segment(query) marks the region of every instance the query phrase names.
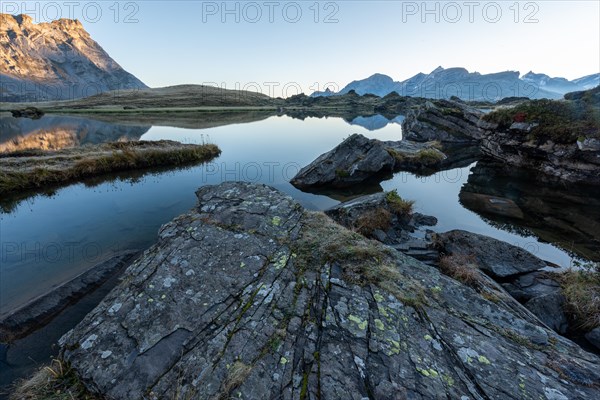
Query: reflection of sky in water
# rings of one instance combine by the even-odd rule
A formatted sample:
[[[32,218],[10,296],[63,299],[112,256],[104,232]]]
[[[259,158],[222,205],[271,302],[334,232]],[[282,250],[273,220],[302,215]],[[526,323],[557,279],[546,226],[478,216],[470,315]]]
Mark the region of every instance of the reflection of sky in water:
[[[206,139],[222,148],[222,155],[209,164],[172,172],[147,175],[135,183],[125,182],[104,183],[94,188],[78,184],[61,189],[52,197],[39,196],[21,203],[11,214],[1,214],[2,261],[0,265],[0,313],[43,293],[53,286],[80,273],[113,251],[134,248],[144,248],[152,244],[161,225],[191,208],[196,202],[194,192],[198,187],[227,180],[259,181],[283,190],[311,209],[324,209],[338,203],[331,198],[300,192],[287,182],[297,171],[353,133],[384,140],[398,140],[401,136],[401,125],[391,123],[381,130],[369,131],[359,126],[349,125],[340,118],[309,118],[303,121],[285,117],[273,117],[259,122],[231,125],[203,130],[182,129],[167,127],[153,127],[141,138],[148,140],[169,139],[198,144]],[[381,184],[387,190],[396,188],[404,198],[415,200],[417,211],[437,216],[440,222],[434,230],[464,229],[489,235],[533,250],[541,257],[562,264],[568,264],[569,256],[551,245],[538,243],[534,238],[524,238],[493,228],[474,213],[463,208],[458,202],[459,189],[467,179],[469,167],[440,173],[424,179],[403,173]]]

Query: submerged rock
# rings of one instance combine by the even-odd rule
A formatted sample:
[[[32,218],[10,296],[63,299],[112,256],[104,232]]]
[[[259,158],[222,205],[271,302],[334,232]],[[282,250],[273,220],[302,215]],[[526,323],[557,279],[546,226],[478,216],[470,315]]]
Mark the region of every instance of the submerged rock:
[[[73,330],[61,339],[63,355],[88,389],[112,399],[215,398],[263,399],[268,398],[294,399],[493,398],[596,399],[600,374],[600,359],[542,326],[522,308],[520,312],[484,299],[480,294],[416,260],[341,227],[322,214],[305,211],[290,198],[269,187],[244,183],[226,183],[198,190],[199,206],[162,227],[156,244],[145,252],[127,271],[123,282]]]

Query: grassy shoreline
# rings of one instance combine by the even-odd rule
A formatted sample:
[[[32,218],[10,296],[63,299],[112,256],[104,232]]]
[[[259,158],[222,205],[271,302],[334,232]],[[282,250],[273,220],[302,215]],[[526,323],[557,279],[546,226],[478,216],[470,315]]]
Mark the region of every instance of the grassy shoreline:
[[[165,166],[178,166],[189,165],[207,161],[221,154],[220,148],[213,144],[183,144],[172,141],[161,141],[117,142],[51,152],[30,151],[0,155],[0,195],[24,190],[42,188],[46,186],[71,182],[91,177],[109,173]]]

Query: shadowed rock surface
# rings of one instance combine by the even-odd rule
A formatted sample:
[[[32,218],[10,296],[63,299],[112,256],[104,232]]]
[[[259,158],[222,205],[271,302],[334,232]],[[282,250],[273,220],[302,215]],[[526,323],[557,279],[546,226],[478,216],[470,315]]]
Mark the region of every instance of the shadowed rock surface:
[[[290,198],[266,186],[243,183],[227,183],[198,190],[199,206],[162,227],[157,244],[146,251],[127,271],[123,282],[72,331],[62,338],[63,354],[89,389],[114,399],[169,398],[176,394],[184,398],[298,399],[303,398],[342,399],[443,398],[497,398],[588,399],[597,398],[600,359],[541,326],[524,308],[513,309],[485,300],[476,291],[440,274],[437,270],[339,226],[322,214],[306,212]]]
[[[350,229],[356,230],[367,237],[377,240],[405,254],[436,267],[440,266],[440,256],[465,256],[461,261],[466,262],[472,258],[477,278],[473,286],[481,293],[498,301],[504,301],[509,308],[515,306],[510,300],[510,296],[522,304],[549,327],[562,335],[567,334],[568,322],[564,309],[565,299],[556,275],[543,271],[520,273],[508,276],[497,276],[494,272],[515,272],[515,265],[529,265],[533,268],[543,268],[546,263],[518,247],[484,236],[462,231],[454,231],[438,234],[426,229],[426,225],[434,225],[438,222],[435,217],[414,213],[401,216],[396,215],[388,200],[388,195],[381,193],[356,198],[340,204],[326,211],[329,216],[337,222]],[[371,230],[364,229],[369,223]],[[389,212],[382,214],[382,209]],[[383,224],[382,217],[387,217]]]
[[[565,94],[565,100],[557,101],[529,101],[510,108],[498,109],[482,118],[487,126],[481,145],[483,153],[493,158],[500,160],[505,164],[541,172],[540,177],[547,180],[558,179],[567,182],[574,182],[600,185],[600,175],[598,171],[600,167],[600,86],[590,90]]]
[[[436,140],[443,142],[456,143],[475,143],[481,140],[484,132],[480,127],[482,125],[487,128],[488,124],[480,120],[484,114],[479,110],[458,102],[443,100],[429,101],[415,107],[407,114],[403,124],[403,134],[405,139],[421,142]]]
[[[400,169],[413,170],[420,170],[438,165],[446,158],[444,154],[427,143],[420,143],[405,141],[381,141],[374,139],[369,139],[359,134],[353,134],[329,152],[323,154],[307,166],[301,169],[290,183],[299,188],[326,186],[336,188],[341,188],[381,180],[385,177]],[[427,157],[420,157],[425,153]]]

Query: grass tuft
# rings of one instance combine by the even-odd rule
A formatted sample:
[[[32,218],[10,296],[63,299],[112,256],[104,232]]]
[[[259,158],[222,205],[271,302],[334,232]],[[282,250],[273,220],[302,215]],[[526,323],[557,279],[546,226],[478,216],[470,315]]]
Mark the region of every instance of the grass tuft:
[[[392,211],[398,216],[407,216],[412,215],[413,211],[414,201],[404,200],[397,192],[395,189],[386,193],[386,200],[388,205]]]
[[[562,292],[566,300],[566,310],[574,319],[574,327],[584,331],[588,331],[600,326],[600,271],[596,270],[570,270],[560,275],[559,279],[562,288]]]
[[[359,217],[356,222],[356,230],[360,233],[366,236],[372,235],[375,230],[379,230],[386,231],[390,228],[392,221],[392,214],[384,208],[380,207],[373,210],[366,212]]]
[[[60,360],[53,360],[50,366],[43,367],[34,374],[31,378],[18,382],[13,393],[9,398],[12,400],[70,400],[74,399],[83,400],[99,400],[100,398],[89,393],[83,384],[79,379],[68,363]]]
[[[316,212],[306,212],[300,237],[292,243],[293,251],[298,255],[295,262],[299,269],[319,271],[325,265],[335,263],[341,267],[343,279],[348,283],[364,286],[372,284],[393,295],[405,304],[417,307],[426,303],[422,288],[417,287],[418,282],[407,282],[397,267],[397,260],[392,250],[386,246],[376,241],[368,239],[357,233],[349,230],[336,223],[324,214]]]
[[[445,274],[461,282],[470,287],[477,288],[481,285],[480,271],[475,260],[474,256],[470,256],[461,254],[453,254],[451,255],[446,255],[441,257],[439,262],[440,270]]]

